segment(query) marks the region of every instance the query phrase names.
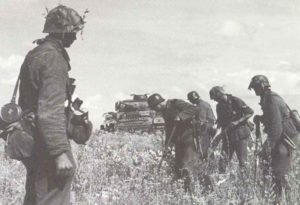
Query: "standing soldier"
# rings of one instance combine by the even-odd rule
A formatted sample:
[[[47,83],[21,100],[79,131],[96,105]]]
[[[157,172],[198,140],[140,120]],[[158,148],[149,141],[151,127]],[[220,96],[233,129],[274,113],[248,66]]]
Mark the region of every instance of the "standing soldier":
[[[253,115],[253,110],[248,106],[240,98],[233,96],[229,94],[225,94],[225,92],[223,88],[219,86],[215,86],[209,91],[210,98],[214,100],[218,103],[216,108],[217,114],[217,122],[218,128],[222,129],[223,136],[222,141],[222,156],[219,162],[219,173],[225,173],[227,164],[228,164],[232,157],[234,152],[236,152],[240,167],[244,170],[247,157],[247,150],[248,138],[250,137],[251,133],[247,120]]]
[[[155,110],[161,112],[163,117],[165,121],[166,141],[166,146],[169,146],[168,142],[171,142],[175,144],[175,168],[176,178],[185,177],[185,185],[186,191],[189,187],[191,178],[191,174],[197,169],[197,163],[199,159],[194,142],[194,130],[191,121],[197,116],[198,110],[196,107],[182,100],[178,99],[174,99],[166,100],[162,98],[160,94],[155,93],[148,97],[148,103],[150,108]]]
[[[214,129],[213,127],[215,123],[216,119],[214,115],[213,111],[209,103],[206,102],[200,98],[199,94],[195,91],[192,91],[187,94],[187,99],[199,109],[199,128],[200,141],[199,145],[201,146],[200,148],[200,152],[202,155],[202,159],[207,159],[207,152],[210,145],[211,137],[213,134]]]
[[[264,173],[267,174],[269,168],[271,168],[272,177],[274,185],[274,192],[276,196],[274,204],[279,204],[280,202],[282,193],[284,188],[288,193],[289,185],[288,187],[287,174],[290,166],[291,160],[291,152],[295,145],[291,139],[298,135],[297,131],[290,116],[290,111],[287,105],[281,97],[270,89],[270,85],[268,80],[266,76],[262,75],[255,75],[252,79],[248,88],[250,89],[254,89],[256,95],[261,97],[260,104],[263,112],[263,116],[256,115],[253,121],[262,122],[265,128],[264,130],[267,135],[267,139],[263,145],[263,149],[261,153],[262,157],[268,166]]]
[[[76,39],[76,33],[83,29],[84,23],[83,19],[74,9],[61,5],[53,9],[47,14],[43,32],[49,34],[45,38],[34,41],[39,45],[28,53],[21,67],[20,80],[20,92],[19,103],[23,110],[32,110],[35,114],[35,147],[33,155],[30,159],[23,162],[27,170],[26,187],[26,193],[24,201],[24,205],[33,205],[37,204],[54,205],[65,205],[70,204],[70,194],[71,184],[75,169],[75,165],[71,149],[70,143],[67,136],[65,105],[67,97],[67,85],[69,81],[68,72],[70,70],[69,57],[65,49],[69,47]]]

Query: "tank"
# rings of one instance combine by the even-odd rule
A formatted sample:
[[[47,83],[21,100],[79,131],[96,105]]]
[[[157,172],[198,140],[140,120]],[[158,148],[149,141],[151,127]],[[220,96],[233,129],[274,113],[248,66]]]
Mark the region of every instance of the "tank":
[[[164,121],[160,113],[150,109],[147,100],[148,96],[146,94],[140,95],[136,94],[132,94],[132,99],[123,100],[115,102],[115,110],[114,115],[110,121],[110,126],[109,123],[105,123],[101,126],[105,126],[107,125],[115,128],[109,130],[117,131],[132,132],[130,133],[137,132],[144,132],[153,133],[157,131],[163,132],[164,128]],[[105,118],[104,122],[108,122],[109,120]],[[109,115],[112,115],[111,111]]]
[[[103,114],[104,120],[103,124],[100,127],[100,129],[106,131],[111,132],[115,132],[116,128],[117,118],[116,119],[117,115],[115,112],[108,112]]]

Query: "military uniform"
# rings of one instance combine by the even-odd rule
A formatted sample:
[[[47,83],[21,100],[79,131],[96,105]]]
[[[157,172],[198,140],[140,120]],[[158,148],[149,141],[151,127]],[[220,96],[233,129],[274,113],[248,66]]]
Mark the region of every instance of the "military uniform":
[[[199,115],[198,119],[200,126],[199,134],[200,138],[200,146],[201,144],[200,151],[201,153],[203,158],[206,159],[207,157],[207,152],[210,145],[211,138],[210,133],[210,131],[214,128],[212,128],[216,120],[215,116],[211,107],[210,104],[199,98],[195,104],[196,106],[199,110]]]
[[[72,176],[60,178],[56,176],[55,164],[54,159],[62,153],[66,153],[75,167],[70,145],[66,131],[66,123],[65,103],[67,96],[68,70],[70,70],[69,59],[67,52],[60,41],[50,37],[46,37],[37,47],[28,53],[21,68],[20,79],[20,92],[19,103],[23,110],[30,110],[34,112],[36,116],[36,127],[34,131],[35,147],[32,158],[23,162],[27,170],[25,205],[43,204],[52,205],[62,205],[69,204],[70,198],[70,192]]]
[[[224,132],[227,128],[226,135],[222,140],[222,156],[219,162],[219,171],[224,174],[227,164],[231,159],[235,151],[241,168],[245,167],[245,163],[247,159],[247,147],[248,139],[251,134],[250,129],[246,121],[231,129],[227,129],[231,123],[238,120],[244,116],[249,114],[253,115],[253,110],[248,106],[242,100],[237,97],[227,94],[228,99],[226,103],[222,102],[219,102],[216,109],[217,113],[217,123],[219,128],[220,126]]]
[[[175,125],[176,126],[176,130],[174,135],[172,139],[175,144],[175,161],[176,173],[179,178],[182,175],[181,172],[184,169],[189,169],[194,163],[197,158],[196,150],[193,137],[194,131],[192,125],[190,121],[198,115],[199,111],[196,107],[182,100],[176,99],[167,100],[166,107],[162,112],[162,115],[165,121],[166,141],[168,140]],[[180,122],[176,124],[174,120],[177,116],[180,118]]]
[[[271,167],[274,181],[275,185],[275,193],[280,197],[283,187],[288,188],[287,183],[287,175],[290,165],[291,161],[292,149],[282,140],[286,136],[292,138],[298,135],[297,131],[290,116],[290,111],[283,99],[278,95],[270,90],[268,90],[261,96],[261,100],[260,104],[262,108],[263,112],[262,121],[265,127],[265,131],[268,135],[266,143],[269,143],[263,147],[270,146],[271,152],[271,156],[268,156],[268,153],[263,153],[264,159],[268,162],[267,164]]]

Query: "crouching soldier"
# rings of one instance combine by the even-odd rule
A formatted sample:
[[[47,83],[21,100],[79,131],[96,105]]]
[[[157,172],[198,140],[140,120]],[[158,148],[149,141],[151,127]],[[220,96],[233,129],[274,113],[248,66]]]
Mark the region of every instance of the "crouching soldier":
[[[162,113],[162,115],[165,121],[166,145],[170,142],[175,144],[175,170],[176,178],[184,178],[185,182],[185,189],[189,191],[189,186],[191,181],[191,177],[194,176],[194,172],[197,171],[197,165],[199,158],[194,142],[194,133],[193,126],[191,122],[198,114],[198,109],[194,106],[184,101],[179,99],[174,99],[166,100],[160,96],[162,95],[156,93],[148,97],[148,103],[150,108]]]
[[[264,130],[267,135],[267,140],[264,142],[261,154],[266,166],[264,172],[266,174],[271,171],[274,187],[275,199],[273,204],[281,204],[280,201],[284,188],[288,194],[289,188],[287,179],[287,175],[290,167],[292,151],[295,147],[292,139],[298,136],[298,133],[294,124],[290,116],[290,112],[289,108],[283,99],[279,95],[272,91],[271,91],[269,82],[266,76],[260,75],[255,75],[252,79],[248,88],[250,89],[254,89],[256,95],[261,97],[260,102],[263,113],[262,117],[257,115],[254,117],[254,121],[258,122],[262,122],[265,128]]]
[[[247,159],[247,148],[248,140],[251,134],[250,128],[249,128],[247,120],[253,115],[253,111],[244,101],[237,97],[225,93],[224,89],[220,86],[216,86],[211,89],[209,93],[211,98],[217,102],[216,113],[217,111],[217,126],[222,129],[222,155],[219,162],[219,173],[225,173],[226,167],[230,161],[235,151],[236,153],[240,167],[244,172]]]
[[[198,129],[200,141],[199,146],[199,151],[203,159],[207,160],[208,150],[208,149],[210,145],[211,138],[214,134],[214,126],[216,119],[214,115],[213,111],[209,103],[206,102],[200,98],[199,94],[195,91],[192,91],[187,94],[187,99],[199,109],[199,117],[198,121],[199,131]]]

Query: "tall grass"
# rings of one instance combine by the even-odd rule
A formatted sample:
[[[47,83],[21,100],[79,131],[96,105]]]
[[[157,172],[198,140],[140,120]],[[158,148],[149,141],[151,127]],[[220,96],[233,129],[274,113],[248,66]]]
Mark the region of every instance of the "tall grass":
[[[162,154],[162,137],[158,135],[143,135],[119,133],[115,134],[107,133],[98,133],[94,135],[86,146],[80,146],[73,144],[74,155],[77,161],[77,170],[72,189],[72,204],[81,205],[112,204],[120,205],[163,204],[200,204],[221,205],[250,204],[256,205],[263,204],[268,204],[270,200],[267,194],[263,197],[262,181],[261,172],[258,172],[258,181],[255,191],[253,182],[254,168],[254,162],[253,147],[249,147],[248,171],[244,174],[240,173],[235,157],[228,168],[228,173],[220,176],[217,172],[217,165],[219,153],[215,151],[215,157],[208,166],[207,172],[213,180],[215,190],[210,193],[203,193],[203,188],[200,183],[195,185],[195,192],[192,197],[189,193],[184,192],[182,181],[173,181],[173,168],[172,157],[170,156],[164,161],[160,173],[157,172],[157,166]],[[21,163],[8,159],[1,151],[0,156],[0,205],[14,204],[15,205],[22,204],[22,200],[24,193],[25,170]],[[293,168],[290,174],[292,202],[289,204],[299,204],[300,198],[298,194],[300,190],[300,186],[299,182],[300,178],[299,157],[294,158]],[[266,194],[270,189],[265,189]]]

